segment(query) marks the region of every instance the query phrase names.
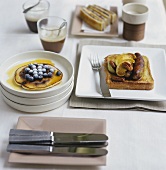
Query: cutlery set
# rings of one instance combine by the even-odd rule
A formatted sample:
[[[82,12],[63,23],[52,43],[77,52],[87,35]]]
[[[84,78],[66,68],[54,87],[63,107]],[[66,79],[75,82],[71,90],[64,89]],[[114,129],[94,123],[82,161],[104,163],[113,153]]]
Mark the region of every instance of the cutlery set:
[[[67,156],[92,157],[103,156],[107,154],[108,152],[105,148],[108,144],[108,136],[104,134],[96,134],[90,133],[92,134],[84,133],[63,133],[48,131],[27,130],[17,129],[11,129],[9,133],[9,143],[7,147],[7,151],[10,152],[29,154],[39,154],[37,155],[46,154],[50,155]]]
[[[102,95],[104,98],[107,97],[111,97],[111,94],[105,80],[106,80],[106,76],[104,70],[105,69],[101,66],[104,64],[100,64],[100,62],[98,56],[93,56],[95,57],[91,57],[90,60],[91,65],[93,70],[96,71],[100,72],[99,73],[100,81],[100,87]]]

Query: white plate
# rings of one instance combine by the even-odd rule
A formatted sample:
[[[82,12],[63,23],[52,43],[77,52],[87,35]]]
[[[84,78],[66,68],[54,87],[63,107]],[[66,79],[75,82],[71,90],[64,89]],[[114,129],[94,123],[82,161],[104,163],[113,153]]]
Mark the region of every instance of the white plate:
[[[0,82],[4,89],[13,94],[23,97],[35,98],[40,97],[40,98],[44,97],[48,97],[60,93],[67,87],[70,85],[73,79],[74,71],[73,65],[64,57],[58,54],[52,52],[44,51],[32,51],[28,52],[20,53],[8,59],[1,64],[0,69],[1,74],[0,81]],[[47,90],[35,91],[31,91],[25,90],[22,88],[17,88],[13,87],[10,83],[7,82],[9,78],[8,73],[9,70],[18,66],[18,68],[20,64],[31,61],[32,61],[38,59],[45,59],[50,61],[55,64],[55,66],[63,72],[63,78],[61,83],[51,88],[45,89]]]
[[[44,98],[29,98],[21,97],[14,95],[10,93],[4,89],[2,88],[4,87],[0,86],[0,89],[3,95],[6,96],[6,97],[14,102],[21,104],[35,106],[35,105],[39,105],[48,104],[59,100],[68,94],[71,90],[72,88],[73,90],[74,81],[72,81],[72,83],[62,92],[52,96]]]
[[[99,90],[100,89],[99,84],[99,78],[98,76],[96,81],[95,77],[96,78],[95,72],[92,70],[91,65],[89,61],[90,55],[98,55],[100,60],[103,61],[106,56],[112,54],[117,54],[122,53],[129,52],[133,53],[138,52],[142,54],[147,56],[149,58],[152,75],[154,79],[154,89],[149,91],[150,90],[122,90],[110,89],[111,95],[112,95],[111,99],[129,99],[140,100],[157,101],[161,101],[166,100],[166,89],[165,91],[166,83],[165,79],[166,71],[166,57],[164,49],[158,48],[150,48],[128,47],[119,47],[103,46],[87,45],[83,47],[81,55],[79,68],[78,73],[76,88],[76,93],[75,91],[76,96],[80,97],[97,98],[103,98]],[[87,84],[86,86],[84,85]]]
[[[38,130],[42,130],[59,132],[66,133],[102,133],[106,134],[106,120],[104,119],[81,118],[77,118],[47,117],[25,116],[23,117],[19,117],[17,125],[17,129]],[[46,166],[43,168],[45,169],[47,165],[62,165],[62,166],[67,165],[74,166],[78,166],[75,168],[70,168],[72,169],[86,169],[87,166],[101,166],[106,165],[106,156],[94,157],[68,157],[64,156],[46,155],[21,154],[19,153],[10,153],[8,162],[17,164],[19,163],[24,164],[22,163],[29,164],[45,164]],[[57,169],[70,169],[66,166],[66,168],[56,168]],[[98,169],[97,167],[93,168],[93,167],[87,169]],[[81,166],[84,166],[84,168],[81,168]],[[51,169],[55,169],[55,166],[54,168],[49,168]]]
[[[29,113],[37,113],[44,112],[55,109],[59,107],[65,103],[69,98],[72,92],[73,88],[64,96],[64,97],[54,102],[48,104],[40,105],[25,105],[14,102],[6,97],[5,94],[4,96],[2,92],[2,96],[5,102],[10,106],[16,109],[17,110]]]

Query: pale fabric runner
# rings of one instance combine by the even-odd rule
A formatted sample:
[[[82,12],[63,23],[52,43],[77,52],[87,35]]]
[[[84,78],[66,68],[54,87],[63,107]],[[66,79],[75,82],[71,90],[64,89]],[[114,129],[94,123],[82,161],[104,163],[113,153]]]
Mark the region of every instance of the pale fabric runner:
[[[74,89],[71,96],[69,103],[69,106],[74,107],[83,108],[102,109],[126,109],[146,110],[157,111],[166,112],[166,101],[158,101],[160,102],[153,101],[149,101],[129,100],[124,100],[104,99],[84,98],[76,97],[75,94],[75,89]],[[166,45],[154,45],[142,44],[135,42],[119,43],[115,43],[104,41],[91,40],[85,39],[87,40],[81,40],[78,46],[77,57],[75,75],[76,73],[75,77],[77,77],[78,68],[81,51],[82,47],[85,45],[94,45],[113,46],[117,46],[136,47],[141,47],[158,48],[162,48],[166,50]]]

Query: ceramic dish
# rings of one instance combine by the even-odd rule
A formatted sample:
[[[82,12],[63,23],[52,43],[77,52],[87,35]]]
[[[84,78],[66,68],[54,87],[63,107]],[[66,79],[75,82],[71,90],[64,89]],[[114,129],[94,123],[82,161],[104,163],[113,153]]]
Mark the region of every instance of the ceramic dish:
[[[8,59],[1,64],[0,69],[1,73],[0,82],[4,89],[13,94],[21,97],[40,98],[48,97],[60,93],[70,85],[73,79],[74,71],[73,65],[64,57],[58,54],[52,52],[44,51],[30,51],[32,52],[28,52],[20,53]],[[24,90],[24,89],[20,87],[15,85],[13,81],[14,73],[17,68],[20,67],[21,64],[31,62],[35,62],[39,60],[42,61],[48,61],[52,63],[59,69],[63,72],[63,78],[61,83],[51,88],[49,88],[45,90],[36,91],[32,91]]]
[[[29,98],[21,97],[14,95],[10,93],[4,89],[2,88],[4,87],[0,86],[0,89],[4,96],[5,96],[12,101],[20,104],[35,106],[36,105],[42,105],[51,103],[59,100],[68,94],[71,90],[72,88],[73,90],[74,81],[72,81],[70,85],[62,92],[52,96],[44,98]]]
[[[80,5],[76,6],[76,8],[73,18],[73,20],[71,32],[72,35],[87,36],[103,37],[118,37],[118,16],[117,7],[112,7],[109,9],[117,14],[117,19],[114,24],[111,25],[111,29],[110,32],[106,33],[98,33],[94,31],[95,32],[85,32],[81,30],[82,25],[83,21],[79,16],[80,10],[81,7],[84,7],[82,6],[78,6]]]
[[[16,109],[17,110],[30,113],[37,113],[44,112],[55,109],[59,107],[65,103],[69,98],[73,89],[72,87],[69,92],[63,97],[56,101],[51,103],[40,105],[26,105],[18,103],[17,103],[9,99],[2,93],[2,96],[5,102],[10,106]]]
[[[83,47],[81,55],[79,68],[78,73],[76,88],[76,96],[80,97],[99,98],[103,98],[103,97],[98,90],[99,88],[100,90],[99,81],[99,76],[96,80],[95,73],[91,67],[90,60],[89,62],[90,55],[98,55],[100,60],[100,61],[104,61],[105,57],[111,54],[118,54],[131,52],[132,53],[138,52],[148,57],[150,64],[151,72],[154,79],[154,89],[150,90],[122,90],[110,89],[111,97],[110,99],[125,99],[138,100],[157,101],[161,101],[166,100],[166,91],[165,89],[166,85],[166,81],[163,80],[163,75],[165,75],[166,73],[166,57],[165,52],[163,49],[159,48],[150,48],[128,47],[120,47],[102,46],[88,45]],[[87,86],[83,86],[84,82],[86,82],[90,85]]]
[[[106,121],[105,119],[101,119],[75,118],[69,118],[47,117],[33,117],[30,116],[26,117],[20,117],[17,124],[17,129],[38,130],[57,131],[55,132],[74,133],[106,133]],[[14,153],[10,153],[9,160],[7,160],[11,163],[20,163],[35,164],[39,164],[60,165],[64,165],[91,166],[96,166],[105,165],[106,163],[106,156],[96,157],[65,157],[46,155],[33,155]]]

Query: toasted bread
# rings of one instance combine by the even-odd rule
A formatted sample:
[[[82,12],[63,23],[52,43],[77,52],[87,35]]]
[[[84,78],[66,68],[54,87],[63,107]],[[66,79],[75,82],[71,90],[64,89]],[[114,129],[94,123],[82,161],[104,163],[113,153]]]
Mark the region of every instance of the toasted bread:
[[[81,8],[80,12],[80,16],[84,21],[86,23],[92,27],[93,28],[97,30],[102,31],[105,29],[106,25],[105,21],[97,15],[95,14],[91,11],[84,7],[82,8]]]
[[[99,6],[95,5],[90,5],[86,7],[82,7],[80,10],[80,17],[82,20],[93,28],[97,30],[102,31],[110,24],[113,24],[115,22],[116,18],[116,14],[113,12]]]
[[[110,24],[111,18],[108,14],[103,12],[97,8],[93,5],[90,5],[86,8],[89,10],[93,13],[98,16],[104,20],[106,26],[108,26]]]
[[[149,60],[148,59],[146,56],[142,56],[143,60],[143,68],[141,73],[141,77],[137,80],[135,80],[132,78],[133,72],[132,66],[134,69],[136,57],[133,53],[133,57],[131,53],[126,53],[124,54],[116,54],[110,55],[105,58],[105,60],[104,64],[103,64],[106,75],[106,82],[109,88],[112,89],[120,89],[139,90],[152,90],[154,87],[154,80],[151,73]],[[126,71],[124,68],[121,68],[121,76],[117,75],[117,69],[119,69],[121,63],[126,63],[130,64],[131,68],[129,76],[125,76],[127,75],[122,73]],[[115,65],[114,67],[110,66],[111,61],[112,62],[112,60]],[[119,63],[117,62],[118,58],[123,58]],[[119,64],[119,68],[118,66],[117,64]],[[127,72],[129,70],[128,68]],[[122,57],[125,56],[124,58]],[[126,57],[129,56],[131,57]]]
[[[106,9],[100,6],[96,5],[94,5],[94,9],[95,8],[101,11],[101,13],[103,13],[109,16],[110,20],[111,25],[112,24],[116,21],[117,17],[116,13],[115,13],[112,11]]]

